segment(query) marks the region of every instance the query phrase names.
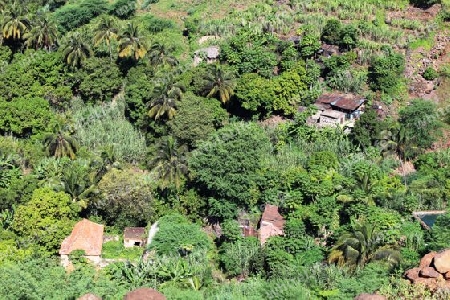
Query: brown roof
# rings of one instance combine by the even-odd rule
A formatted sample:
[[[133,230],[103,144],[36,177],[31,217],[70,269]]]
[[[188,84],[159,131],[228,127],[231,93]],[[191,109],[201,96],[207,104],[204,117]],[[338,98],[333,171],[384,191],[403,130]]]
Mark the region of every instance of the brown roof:
[[[124,238],[127,239],[145,239],[145,232],[147,230],[143,227],[126,227],[124,231]]]
[[[142,287],[128,293],[124,296],[124,300],[166,300],[165,296],[159,292],[155,290],[150,288]]]
[[[86,219],[84,219],[77,223],[74,227],[71,234],[65,238],[61,245],[59,253],[67,255],[76,250],[85,250],[85,255],[94,256],[101,255],[102,250],[103,236],[103,227],[105,226],[90,221]]]
[[[337,107],[343,109],[352,111],[357,109],[358,108],[364,103],[364,99],[352,99],[342,98],[331,104],[332,106]]]
[[[282,229],[285,223],[285,221],[283,217],[279,214],[278,210],[278,206],[267,204],[266,203],[264,212],[261,218],[261,222],[269,222],[273,224],[275,226],[281,229]]]
[[[326,108],[335,107],[351,111],[355,110],[364,103],[365,100],[361,97],[356,95],[350,94],[331,93],[327,94],[323,94],[317,99],[316,104],[324,106]]]

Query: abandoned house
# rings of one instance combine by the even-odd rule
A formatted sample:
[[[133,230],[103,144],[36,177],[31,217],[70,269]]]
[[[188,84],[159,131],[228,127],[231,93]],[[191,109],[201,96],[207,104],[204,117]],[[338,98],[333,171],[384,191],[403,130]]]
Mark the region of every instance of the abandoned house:
[[[266,204],[260,223],[260,230],[259,234],[261,246],[265,243],[267,239],[273,236],[279,235],[283,235],[283,229],[285,222],[284,218],[280,214],[278,211],[278,206]]]
[[[103,232],[104,226],[85,219],[76,223],[70,235],[63,240],[59,253],[61,257],[61,264],[65,267],[70,266],[70,261],[69,256],[73,251],[80,250],[84,251],[84,257],[91,261],[93,263],[98,265],[101,261],[101,256],[103,240]]]
[[[194,66],[198,66],[202,61],[206,61],[206,63],[213,63],[217,61],[219,57],[220,52],[220,48],[217,46],[211,46],[209,47],[200,49],[194,52]]]
[[[346,94],[332,93],[330,94],[324,94],[318,98],[314,105],[317,109],[317,112],[308,118],[308,123],[319,127],[335,125],[345,125],[354,123],[354,120],[359,118],[363,112],[365,99],[359,96],[351,94]]]
[[[132,247],[136,246],[141,247],[145,245],[146,239],[146,229],[143,227],[126,227],[124,231],[124,247]]]

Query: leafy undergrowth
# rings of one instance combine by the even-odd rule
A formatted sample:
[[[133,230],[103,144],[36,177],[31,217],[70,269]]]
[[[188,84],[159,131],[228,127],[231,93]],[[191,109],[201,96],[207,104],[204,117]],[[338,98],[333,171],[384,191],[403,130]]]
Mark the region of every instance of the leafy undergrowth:
[[[137,260],[140,258],[143,252],[143,248],[139,247],[124,248],[123,241],[110,241],[103,244],[103,246],[102,257],[108,259],[118,259]]]

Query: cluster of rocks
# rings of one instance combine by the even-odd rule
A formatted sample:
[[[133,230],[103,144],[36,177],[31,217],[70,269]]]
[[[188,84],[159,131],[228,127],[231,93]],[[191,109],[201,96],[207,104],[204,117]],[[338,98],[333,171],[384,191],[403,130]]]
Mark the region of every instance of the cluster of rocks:
[[[445,57],[450,46],[450,37],[446,34],[438,34],[435,38],[433,47],[428,51],[424,49],[421,49],[417,52],[406,51],[406,55],[407,65],[405,71],[405,76],[411,80],[410,89],[410,93],[416,97],[429,98],[434,98],[427,95],[432,93],[435,86],[435,82],[425,80],[422,76],[426,69],[430,67],[436,70],[438,69],[442,58]]]
[[[405,277],[410,280],[414,284],[422,284],[426,286],[430,290],[434,291],[440,288],[450,288],[450,249],[448,249],[438,252],[432,252],[427,254],[421,259],[419,267],[413,268],[405,272]]]

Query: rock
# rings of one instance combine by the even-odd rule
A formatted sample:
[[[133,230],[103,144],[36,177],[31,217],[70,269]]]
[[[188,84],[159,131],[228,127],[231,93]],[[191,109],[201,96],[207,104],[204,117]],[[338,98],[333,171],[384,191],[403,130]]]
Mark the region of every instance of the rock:
[[[436,254],[433,260],[433,264],[435,268],[439,273],[444,274],[450,271],[450,249],[448,249]]]
[[[422,278],[420,277],[412,283],[417,284],[422,284],[429,288],[430,290],[434,290],[439,286],[440,286],[437,280],[433,278]]]
[[[450,279],[450,272],[446,272],[444,275],[444,277],[447,281],[448,280]]]
[[[415,267],[417,268],[413,268],[405,272],[405,274],[404,274],[406,278],[413,282],[419,278],[419,273],[421,270],[422,269]]]
[[[419,274],[420,274],[421,277],[428,278],[437,278],[441,276],[443,276],[432,267],[426,267],[422,269]]]
[[[370,294],[364,293],[355,297],[354,300],[386,300],[387,298],[385,296],[376,294]]]
[[[78,300],[102,300],[101,298],[91,293],[87,293],[89,294],[86,294],[77,299]]]
[[[153,289],[145,287],[141,287],[126,294],[123,299],[126,300],[166,300],[166,298],[164,295]]]
[[[431,93],[433,91],[434,87],[434,83],[432,82],[427,82],[424,87],[424,92],[427,94]]]
[[[420,263],[419,268],[422,269],[426,267],[430,267],[434,257],[434,256],[438,253],[434,251],[424,255],[424,256],[420,261]]]

